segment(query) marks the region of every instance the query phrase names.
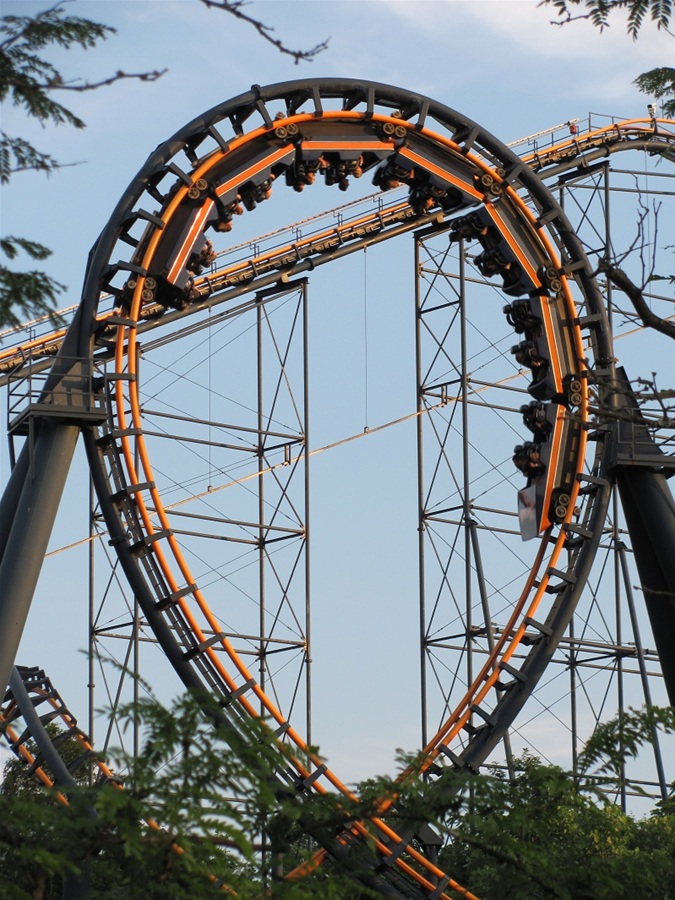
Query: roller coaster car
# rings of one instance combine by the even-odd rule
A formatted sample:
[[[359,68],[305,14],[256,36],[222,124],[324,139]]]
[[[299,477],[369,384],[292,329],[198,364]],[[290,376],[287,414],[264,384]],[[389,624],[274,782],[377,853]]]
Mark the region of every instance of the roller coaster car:
[[[321,159],[317,158],[313,160],[304,160],[298,153],[292,165],[286,169],[285,176],[286,184],[297,192],[302,192],[306,186],[314,184],[321,163]]]
[[[454,220],[451,226],[450,240],[478,240],[484,250],[474,258],[476,266],[485,278],[501,276],[503,280],[502,289],[507,295],[514,296],[532,295],[540,292],[541,281],[535,281],[530,273],[536,271],[537,265],[534,248],[519,260],[502,230],[511,231],[515,229],[509,209],[502,200],[490,204],[490,210],[484,207]]]
[[[239,189],[239,197],[243,205],[247,211],[253,211],[257,205],[270,197],[272,193],[272,182],[276,176],[272,173],[270,177],[258,182],[254,180],[248,182]]]
[[[418,138],[409,144],[404,144],[394,151],[385,162],[380,164],[373,177],[373,183],[383,190],[387,190],[405,183],[410,186],[409,203],[418,214],[422,214],[436,206],[448,213],[469,205],[475,205],[478,200],[459,185],[466,185],[469,164],[463,161],[454,161],[450,163],[447,158],[440,157],[433,147]]]
[[[527,338],[511,348],[511,352],[519,366],[531,369],[532,381],[528,387],[528,391],[536,400],[543,400],[552,399],[556,393],[551,374],[550,362],[547,353],[545,342],[541,337]]]
[[[451,223],[451,232],[449,238],[450,242],[462,239],[469,241],[478,239],[484,249],[492,249],[498,246],[500,236],[497,229],[482,209],[454,219]]]
[[[530,301],[522,299],[514,302],[503,307],[503,312],[506,317],[508,322],[514,329],[517,334],[532,333],[541,326],[541,320],[535,314]]]
[[[520,410],[525,426],[532,432],[534,441],[538,443],[547,441],[554,427],[557,414],[554,404],[548,403],[544,403],[533,399],[530,403],[522,405]]]
[[[528,485],[537,477],[541,475],[546,470],[546,466],[542,459],[542,444],[534,442],[526,442],[514,448],[513,463],[528,479]]]
[[[577,453],[581,427],[580,422],[559,404],[543,404],[535,402],[521,407],[526,425],[532,429],[535,440],[518,445],[514,450],[513,463],[527,477],[527,486],[518,492],[518,513],[522,540],[531,539],[554,523],[562,523],[567,515],[574,483],[574,468],[572,464]]]
[[[349,177],[361,178],[363,171],[363,158],[361,154],[356,155],[351,158],[344,158],[341,154],[333,153],[327,153],[322,156],[323,163],[321,167],[326,185],[332,186],[337,184],[340,190],[346,190],[349,185]]]
[[[397,163],[396,158],[390,158],[378,167],[374,173],[372,183],[383,191],[387,191],[398,187],[403,183],[409,184],[411,179],[411,170]]]
[[[327,186],[337,185],[342,190],[347,190],[349,177],[359,178],[366,171],[378,165],[395,151],[395,147],[389,140],[383,141],[378,131],[368,124],[360,128],[358,134],[345,135],[344,126],[338,123],[325,122],[313,124],[313,134],[303,134],[296,145],[294,162],[287,171],[287,184],[299,192],[314,182],[317,172],[323,174]]]
[[[531,290],[531,280],[526,276],[520,264],[506,255],[500,246],[485,251],[475,257],[474,262],[483,276],[487,278],[497,275],[503,278],[502,291],[508,295],[517,296],[527,293]]]
[[[407,160],[399,161],[394,157],[377,169],[373,178],[373,184],[385,191],[398,186],[403,183],[410,186],[408,201],[417,214],[421,215],[435,207],[439,207],[448,213],[465,205],[464,194],[444,180],[413,165]]]

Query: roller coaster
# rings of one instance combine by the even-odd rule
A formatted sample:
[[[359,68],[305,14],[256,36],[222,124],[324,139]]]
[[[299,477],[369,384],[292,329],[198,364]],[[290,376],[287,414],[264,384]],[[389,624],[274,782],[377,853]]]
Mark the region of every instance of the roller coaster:
[[[509,735],[563,647],[576,662],[600,648],[573,631],[577,606],[589,584],[620,494],[663,677],[670,703],[675,702],[675,663],[671,650],[675,611],[675,509],[666,481],[674,463],[616,364],[607,286],[600,290],[595,272],[601,252],[586,239],[587,206],[576,223],[563,197],[577,179],[607,173],[607,159],[630,149],[667,162],[675,159],[675,123],[655,117],[556,130],[518,155],[470,119],[431,99],[392,86],[328,78],[257,87],[202,114],[157,148],[132,181],[90,253],[81,301],[62,328],[46,320],[0,349],[0,378],[8,387],[8,428],[13,468],[0,507],[0,661],[7,690],[2,718],[11,748],[44,780],[43,761],[66,783],[69,778],[42,726],[55,717],[80,740],[84,762],[93,748],[41,669],[12,669],[75,448],[81,435],[107,539],[144,620],[183,684],[217,697],[227,729],[242,735],[247,720],[261,721],[279,748],[278,797],[294,792],[301,807],[323,793],[354,794],[312,748],[311,717],[293,709],[301,680],[310,698],[308,460],[316,452],[308,438],[308,298],[311,272],[404,234],[414,238],[417,406],[420,661],[423,750],[399,778],[441,779],[445,768],[475,773],[502,744],[509,762]],[[355,876],[388,897],[473,897],[438,867],[424,840],[397,831],[384,800],[369,823],[355,823],[316,853],[354,862]],[[234,323],[251,338],[244,355],[216,375],[242,388],[240,421],[218,419],[189,392],[183,398],[181,378],[167,365],[163,382],[147,378],[147,358],[162,348],[170,358],[195,352],[189,338]],[[283,192],[349,191],[367,173],[378,192],[258,238],[231,242]],[[300,656],[300,672],[282,703],[273,660],[290,649]],[[221,579],[225,546],[253,554],[258,568],[235,586],[236,554]],[[633,657],[646,686],[648,656],[636,638]],[[481,303],[479,338],[471,338],[469,316]],[[158,400],[164,391],[181,396],[171,414]],[[480,444],[500,447],[497,462],[475,448]],[[266,602],[267,582],[277,583],[277,607]],[[666,790],[662,760],[657,758],[657,790]],[[195,455],[208,449],[209,466],[195,469]],[[295,626],[286,634],[279,623],[288,614]],[[502,572],[485,574],[488,556]]]

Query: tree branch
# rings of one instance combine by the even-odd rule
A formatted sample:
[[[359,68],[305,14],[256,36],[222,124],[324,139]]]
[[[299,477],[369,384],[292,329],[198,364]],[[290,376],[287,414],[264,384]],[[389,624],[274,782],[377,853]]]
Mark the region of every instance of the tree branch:
[[[671,4],[662,0],[540,0],[538,6],[553,6],[558,12],[559,20],[552,23],[561,26],[573,21],[588,20],[601,31],[609,25],[609,15],[616,10],[626,10],[628,14],[626,30],[635,41],[648,13],[652,21],[656,23],[658,29],[663,29],[669,32],[671,13]],[[569,7],[578,7],[582,4],[589,12],[573,14]]]
[[[81,84],[74,82],[68,82],[52,81],[42,84],[36,83],[34,87],[41,90],[68,90],[78,92],[83,92],[96,89],[113,84],[124,79],[137,79],[144,82],[152,82],[157,80],[169,70],[167,69],[138,73],[127,73],[120,70],[110,77],[97,82],[85,82]]]
[[[651,310],[644,298],[642,289],[635,285],[622,269],[605,259],[599,264],[598,271],[604,273],[610,282],[627,296],[644,326],[651,328],[675,340],[675,323],[662,319]]]
[[[281,39],[275,37],[273,28],[243,12],[243,7],[249,4],[244,0],[199,0],[208,8],[219,9],[229,13],[252,26],[262,38],[274,46],[280,53],[292,56],[296,65],[301,61],[312,61],[315,56],[327,49],[329,38],[317,44],[313,48],[306,50],[294,50],[286,46]]]

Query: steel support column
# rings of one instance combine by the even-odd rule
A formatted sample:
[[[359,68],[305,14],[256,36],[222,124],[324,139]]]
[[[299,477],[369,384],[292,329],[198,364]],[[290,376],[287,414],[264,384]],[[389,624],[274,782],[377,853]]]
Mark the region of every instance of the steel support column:
[[[47,419],[42,422],[33,448],[26,444],[16,465],[25,475],[15,511],[6,538],[0,571],[0,684],[7,686],[38,579],[80,430],[77,425]],[[12,500],[17,497],[18,489],[16,481],[10,481],[9,493]],[[11,514],[8,501],[2,513]],[[32,449],[32,461],[27,461]]]

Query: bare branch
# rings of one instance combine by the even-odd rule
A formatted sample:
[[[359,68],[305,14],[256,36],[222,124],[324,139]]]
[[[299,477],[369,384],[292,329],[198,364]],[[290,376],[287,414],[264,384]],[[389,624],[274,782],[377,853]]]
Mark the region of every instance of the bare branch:
[[[670,1],[658,0],[540,0],[538,6],[551,6],[558,11],[559,19],[551,23],[561,26],[577,20],[589,20],[601,32],[610,26],[609,18],[611,13],[621,9],[627,13],[626,31],[636,41],[648,13],[652,22],[656,23],[657,29],[663,29],[669,32],[672,7]],[[572,13],[570,7],[578,7],[583,4],[587,12]]]
[[[627,296],[644,326],[649,327],[675,340],[675,323],[662,319],[651,310],[643,296],[643,290],[633,283],[623,270],[608,260],[602,260],[597,271],[604,273],[610,282]]]
[[[275,47],[283,54],[291,56],[296,64],[302,61],[311,61],[316,56],[328,48],[329,38],[317,44],[313,48],[306,50],[294,50],[286,46],[282,40],[274,36],[274,30],[271,26],[267,25],[243,12],[243,7],[250,5],[244,0],[199,0],[208,8],[213,8],[222,10],[251,25],[261,37]]]
[[[36,83],[35,88],[43,90],[68,90],[76,92],[83,92],[114,84],[119,81],[125,79],[136,79],[145,82],[153,82],[159,79],[169,70],[167,69],[138,73],[127,73],[120,70],[110,77],[97,82],[84,82],[80,84],[73,82],[63,82],[56,80],[41,84]]]

